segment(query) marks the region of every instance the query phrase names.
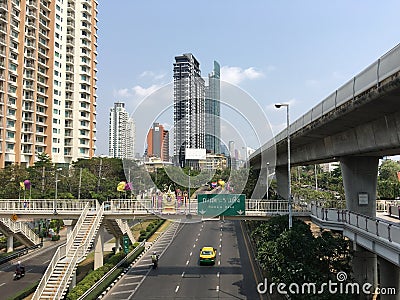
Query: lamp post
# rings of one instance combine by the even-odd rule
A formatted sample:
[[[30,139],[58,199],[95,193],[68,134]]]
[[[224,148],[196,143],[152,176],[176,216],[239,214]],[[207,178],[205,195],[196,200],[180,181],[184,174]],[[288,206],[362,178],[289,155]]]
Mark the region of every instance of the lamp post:
[[[268,201],[269,199],[269,162],[267,162],[267,188],[266,195]]]
[[[61,168],[57,168],[55,171],[55,192],[54,209],[54,214],[57,214],[57,206],[58,190],[58,171],[60,171],[63,169]]]
[[[274,105],[277,108],[286,107],[287,119],[287,124],[286,128],[287,132],[287,153],[288,173],[288,203],[289,223],[289,231],[292,227],[292,218],[291,197],[291,179],[290,168],[291,170],[290,163],[290,136],[289,131],[290,127],[289,116],[289,104],[287,103],[278,103]]]

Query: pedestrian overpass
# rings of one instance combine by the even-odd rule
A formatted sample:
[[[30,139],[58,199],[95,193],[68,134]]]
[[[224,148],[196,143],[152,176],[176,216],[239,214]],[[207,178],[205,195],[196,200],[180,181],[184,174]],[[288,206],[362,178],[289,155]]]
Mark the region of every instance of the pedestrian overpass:
[[[119,249],[120,236],[127,234],[134,243],[134,238],[126,220],[152,218],[164,218],[179,222],[197,222],[211,218],[197,213],[197,199],[192,199],[187,205],[181,206],[176,205],[173,209],[159,206],[151,199],[136,200],[132,199],[115,199],[106,201],[101,204],[96,200],[32,199],[27,200],[9,199],[0,200],[0,218],[12,220],[10,224],[22,223],[36,219],[63,219],[68,228],[67,232],[67,242],[60,246],[49,265],[38,287],[33,299],[59,299],[65,294],[69,285],[74,281],[77,264],[84,259],[90,250],[94,248],[95,254],[95,269],[103,264],[103,241],[102,233],[105,229],[116,237],[116,249]],[[304,204],[293,202],[292,207],[293,216],[308,219],[321,227],[341,232],[356,244],[364,247],[397,266],[400,266],[400,225],[388,220],[361,215],[342,208],[327,208],[317,204]],[[243,220],[263,220],[275,215],[283,215],[288,213],[288,201],[257,199],[245,199],[245,211],[243,215],[228,216],[224,218]],[[377,211],[383,212],[386,208],[388,203],[377,201]]]

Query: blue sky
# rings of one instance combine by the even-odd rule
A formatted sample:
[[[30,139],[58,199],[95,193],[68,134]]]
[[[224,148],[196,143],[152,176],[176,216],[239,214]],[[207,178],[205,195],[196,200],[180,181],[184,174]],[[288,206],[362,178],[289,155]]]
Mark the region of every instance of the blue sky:
[[[172,66],[175,56],[190,52],[199,60],[203,76],[207,76],[213,65],[213,60],[217,60],[222,68],[222,79],[244,89],[260,106],[269,120],[272,132],[277,133],[285,127],[285,110],[276,110],[272,105],[277,102],[290,102],[291,122],[295,120],[385,53],[399,43],[398,13],[400,9],[400,1],[345,0],[329,1],[314,0],[290,1],[227,1],[223,0],[205,1],[107,1],[99,0],[98,63],[97,155],[108,154],[108,126],[109,110],[117,100],[126,102],[128,111],[133,111],[146,96],[172,81]],[[137,145],[137,151],[142,151],[142,145]],[[137,136],[138,140],[142,140],[144,136]]]

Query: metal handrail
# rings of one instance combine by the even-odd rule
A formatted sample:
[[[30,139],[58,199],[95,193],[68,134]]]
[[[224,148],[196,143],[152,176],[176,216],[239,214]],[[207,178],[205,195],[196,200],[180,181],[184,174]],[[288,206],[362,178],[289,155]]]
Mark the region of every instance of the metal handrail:
[[[26,223],[22,222],[15,222],[10,219],[6,218],[0,218],[0,222],[1,222],[6,226],[14,233],[18,233],[20,232],[26,236],[31,242],[35,244],[39,244],[40,243],[40,239],[36,234]]]
[[[136,253],[137,252],[138,252],[141,247],[144,247],[146,241],[144,240],[134,249],[115,266],[111,269],[100,279],[95,283],[78,298],[78,300],[82,300],[86,297],[103,282],[121,265],[130,257]]]
[[[73,243],[73,242],[77,235],[81,227],[81,226],[87,215],[89,210],[89,204],[88,202],[82,212],[82,213],[75,226],[74,227],[73,231],[71,233],[68,237],[67,242],[67,253],[68,253]]]

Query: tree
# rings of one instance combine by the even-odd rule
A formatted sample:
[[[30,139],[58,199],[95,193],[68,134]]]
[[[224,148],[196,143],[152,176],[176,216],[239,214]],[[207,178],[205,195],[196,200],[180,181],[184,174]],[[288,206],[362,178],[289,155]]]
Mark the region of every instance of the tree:
[[[271,281],[277,284],[284,283],[288,286],[293,282],[300,286],[304,283],[315,283],[318,287],[330,280],[336,283],[336,274],[341,271],[351,274],[350,260],[352,255],[350,242],[346,240],[340,235],[336,235],[327,231],[316,237],[311,231],[309,225],[299,220],[294,219],[292,230],[288,230],[288,216],[276,216],[267,221],[257,222],[250,222],[251,236],[255,244],[257,258],[264,272]],[[291,294],[290,299],[351,299],[343,295],[331,295],[327,293],[319,295],[307,294],[303,295]]]

